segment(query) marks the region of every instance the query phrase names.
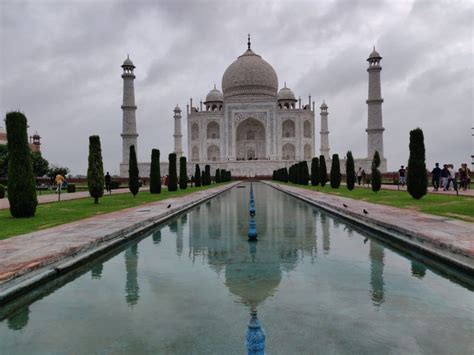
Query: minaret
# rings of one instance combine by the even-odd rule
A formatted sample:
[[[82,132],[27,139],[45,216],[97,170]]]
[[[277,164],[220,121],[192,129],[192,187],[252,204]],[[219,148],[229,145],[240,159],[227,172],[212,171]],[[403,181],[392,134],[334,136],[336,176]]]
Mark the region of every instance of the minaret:
[[[122,79],[123,77],[123,104],[121,107],[123,111],[123,128],[121,136],[123,141],[122,164],[120,165],[125,165],[123,170],[121,167],[121,174],[122,176],[126,175],[128,170],[130,145],[135,145],[135,149],[137,150],[137,138],[138,136],[136,126],[136,114],[135,114],[137,107],[135,104],[134,83],[135,76],[133,72],[135,67],[128,55],[122,66],[123,70]]]
[[[177,104],[174,110],[174,118],[175,122],[174,135],[173,134],[174,140],[174,144],[175,146],[174,151],[176,154],[178,160],[182,155],[183,154],[182,147],[182,143],[181,122],[181,110]]]
[[[329,142],[328,119],[328,107],[324,101],[323,102],[320,108],[321,110],[320,114],[321,118],[321,126],[320,137],[321,139],[320,154],[324,156],[326,160],[330,160],[329,153],[330,149],[329,146]]]
[[[381,96],[381,88],[380,73],[382,69],[380,62],[382,58],[378,52],[374,48],[367,61],[369,62],[369,66],[367,70],[369,75],[368,94],[368,99],[366,102],[368,106],[368,123],[366,131],[367,133],[367,143],[368,159],[372,160],[375,151],[378,151],[381,159],[384,159],[383,142],[383,133],[384,129],[382,119],[382,104],[383,100]]]

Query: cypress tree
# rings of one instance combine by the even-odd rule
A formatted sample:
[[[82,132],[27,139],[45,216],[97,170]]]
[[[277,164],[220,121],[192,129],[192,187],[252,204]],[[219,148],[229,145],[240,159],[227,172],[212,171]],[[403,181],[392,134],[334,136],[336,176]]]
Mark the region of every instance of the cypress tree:
[[[199,164],[196,164],[195,169],[195,186],[198,187],[202,186],[202,184],[201,173]]]
[[[326,184],[328,180],[326,164],[325,159],[323,155],[320,155],[319,162],[319,173],[320,183],[323,188]]]
[[[87,178],[88,188],[90,196],[94,198],[94,203],[97,204],[99,203],[99,198],[103,196],[105,180],[104,176],[102,155],[101,150],[100,136],[94,135],[89,137],[89,150],[88,165]]]
[[[204,185],[210,185],[211,183],[210,166],[211,165],[205,165],[205,178],[206,184]]]
[[[130,192],[133,194],[134,198],[139,191],[139,173],[136,153],[135,146],[131,144],[130,148],[129,163],[129,188]]]
[[[425,159],[425,155],[424,136],[423,131],[419,128],[410,131],[410,139],[409,148],[410,152],[407,173],[407,189],[411,196],[416,199],[419,199],[427,194],[427,175]]]
[[[288,170],[285,166],[285,168],[283,168],[283,182],[288,183],[289,179],[288,174]]]
[[[180,189],[186,189],[187,187],[187,164],[186,157],[180,157],[180,168],[179,185]]]
[[[220,173],[220,169],[217,169],[215,175],[215,181],[216,183],[220,183],[221,181]]]
[[[319,184],[319,160],[317,157],[313,157],[311,164],[311,185],[314,186],[318,186]]]
[[[176,158],[177,158],[175,153],[171,153],[170,155],[169,153],[169,166],[168,187],[168,191],[177,191],[178,185],[177,187],[178,182],[177,175],[177,165]]]
[[[161,182],[160,159],[160,151],[157,149],[152,149],[151,161],[150,174],[150,193],[154,194],[158,194],[161,193]]]
[[[372,163],[371,170],[371,181],[372,189],[374,192],[378,192],[381,188],[381,181],[382,177],[380,172],[378,168],[380,165],[380,156],[378,152],[379,151],[375,151]]]
[[[336,189],[340,187],[341,182],[340,163],[338,154],[333,154],[331,167],[330,178],[330,184],[332,188]]]
[[[27,128],[27,119],[21,112],[8,112],[5,119],[7,132],[8,160],[8,182],[7,189],[11,215],[16,218],[31,217],[35,215],[37,203],[36,188],[35,179],[32,166],[31,153],[28,145]]]
[[[353,156],[351,151],[347,151],[346,168],[346,182],[348,190],[353,190],[355,185],[356,179],[355,168]]]
[[[301,184],[306,185],[308,185],[309,179],[309,173],[308,166],[306,161],[301,161],[300,164],[301,164],[302,174],[302,179]]]

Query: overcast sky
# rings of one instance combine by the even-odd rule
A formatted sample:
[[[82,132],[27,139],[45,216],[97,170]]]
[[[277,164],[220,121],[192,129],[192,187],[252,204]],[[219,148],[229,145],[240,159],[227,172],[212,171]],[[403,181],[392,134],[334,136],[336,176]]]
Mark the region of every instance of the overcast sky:
[[[27,115],[31,135],[36,129],[42,137],[42,153],[51,163],[68,166],[74,174],[84,174],[87,168],[88,136],[96,133],[101,137],[105,169],[117,174],[121,158],[122,100],[121,65],[128,52],[135,65],[139,161],[149,161],[151,148],[159,148],[165,158],[173,149],[173,109],[178,103],[184,111],[190,96],[198,103],[216,83],[220,90],[223,71],[246,49],[247,33],[252,34],[252,49],[270,63],[277,72],[280,86],[284,83],[306,102],[310,92],[318,108],[323,99],[329,105],[330,152],[342,155],[350,148],[356,157],[366,156],[367,96],[367,58],[374,44],[382,56],[382,86],[385,153],[390,171],[407,162],[409,130],[420,126],[424,131],[428,168],[435,162],[470,162],[473,119],[473,34],[474,12],[473,1],[353,1],[349,0],[331,1],[132,1],[36,1],[0,0],[0,110],[3,117],[7,111],[19,109]],[[185,114],[182,121],[184,149],[187,153]],[[319,154],[319,114],[316,129],[316,147]]]

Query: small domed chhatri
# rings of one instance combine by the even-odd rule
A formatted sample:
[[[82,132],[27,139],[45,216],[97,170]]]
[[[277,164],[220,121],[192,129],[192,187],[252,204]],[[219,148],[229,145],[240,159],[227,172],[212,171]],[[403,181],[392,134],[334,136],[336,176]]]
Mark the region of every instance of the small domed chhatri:
[[[122,67],[131,67],[135,68],[134,64],[133,63],[129,57],[128,53],[126,58],[122,65]]]
[[[370,54],[368,59],[366,60],[375,59],[382,59],[381,55],[375,50],[375,46],[374,45],[373,50]]]
[[[285,81],[284,87],[278,92],[278,96],[277,99],[280,100],[291,100],[296,102],[297,101],[295,97],[295,95],[291,89],[286,87],[286,83]]]
[[[214,87],[207,95],[206,98],[205,103],[219,102],[223,102],[223,94],[217,89],[216,88],[215,84]]]

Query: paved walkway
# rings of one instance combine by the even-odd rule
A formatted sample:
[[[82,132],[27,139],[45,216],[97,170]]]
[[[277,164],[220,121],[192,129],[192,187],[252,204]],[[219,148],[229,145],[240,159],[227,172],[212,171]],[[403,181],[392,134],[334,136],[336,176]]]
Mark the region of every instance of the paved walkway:
[[[192,193],[181,197],[171,198],[103,215],[93,217],[51,228],[0,241],[0,304],[2,294],[9,286],[4,283],[25,274],[31,275],[37,269],[52,268],[51,264],[64,260],[79,253],[84,253],[99,248],[105,244],[112,242],[119,242],[126,238],[132,237],[141,229],[147,229],[177,213],[196,204],[208,199],[234,186],[240,182],[235,182]]]
[[[426,214],[411,210],[403,209],[347,198],[306,189],[272,182],[266,183],[309,202],[345,216],[357,222],[361,222],[390,232],[390,231],[407,236],[405,242],[415,243],[421,248],[428,247],[433,251],[444,256],[456,258],[462,263],[467,265],[474,271],[474,223],[450,219],[445,217]]]
[[[439,191],[434,191],[432,187],[428,187],[428,193],[444,195],[457,195],[455,190],[451,189],[447,191],[443,191],[442,189],[437,190]],[[382,183],[381,189],[406,191],[407,189],[406,184],[404,187],[395,185],[383,184]],[[474,189],[469,189],[465,190],[459,189],[458,192],[459,196],[461,196],[474,197]],[[370,186],[366,185],[362,186],[356,185],[358,187],[363,187],[370,188]]]
[[[62,201],[78,199],[85,198],[89,198],[90,196],[88,191],[81,191],[73,193],[62,192],[60,197]],[[37,195],[38,203],[41,204],[56,202],[58,201],[58,195],[54,193],[53,194]],[[0,209],[9,209],[9,203],[8,198],[0,199]],[[112,195],[119,194],[128,193],[131,191],[127,188],[118,189],[112,190]],[[149,187],[142,187],[139,191],[144,191],[149,189]],[[107,195],[108,193],[104,191],[104,194]]]

